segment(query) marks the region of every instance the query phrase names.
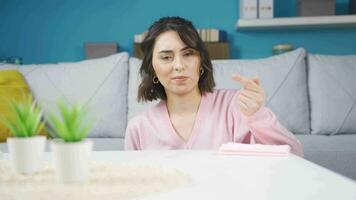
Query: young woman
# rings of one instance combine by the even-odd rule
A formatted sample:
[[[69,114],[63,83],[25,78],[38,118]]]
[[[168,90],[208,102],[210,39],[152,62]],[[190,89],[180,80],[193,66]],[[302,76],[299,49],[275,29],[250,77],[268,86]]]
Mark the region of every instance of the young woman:
[[[240,143],[281,144],[291,145],[292,153],[303,157],[302,146],[294,135],[283,127],[277,120],[274,114],[267,108],[263,106],[265,98],[264,92],[257,77],[248,78],[235,74],[230,77],[243,86],[241,90],[214,89],[214,82],[212,64],[206,49],[196,30],[190,21],[179,17],[166,17],[160,19],[151,26],[142,44],[142,49],[145,55],[140,69],[142,81],[139,87],[138,100],[143,101],[162,100],[158,104],[146,112],[132,118],[129,122],[126,130],[125,145],[125,150],[166,149],[218,149],[223,143],[232,142]]]

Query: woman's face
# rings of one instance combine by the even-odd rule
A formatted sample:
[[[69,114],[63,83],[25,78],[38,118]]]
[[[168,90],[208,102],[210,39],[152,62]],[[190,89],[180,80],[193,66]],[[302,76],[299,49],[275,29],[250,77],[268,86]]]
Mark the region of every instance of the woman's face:
[[[180,38],[176,31],[166,31],[160,35],[156,38],[154,47],[153,52],[152,63],[155,73],[158,78],[160,82],[164,87],[168,98],[169,94],[183,95],[193,91],[199,91],[198,87],[198,83],[200,75],[200,57],[199,52],[193,49],[188,47]]]

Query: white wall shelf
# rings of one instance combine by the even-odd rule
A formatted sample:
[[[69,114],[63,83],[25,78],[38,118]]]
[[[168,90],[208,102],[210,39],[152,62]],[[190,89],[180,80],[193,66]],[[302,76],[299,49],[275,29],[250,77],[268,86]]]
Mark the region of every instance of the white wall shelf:
[[[277,29],[304,28],[337,27],[356,27],[356,15],[339,15],[337,16],[329,16],[307,17],[287,17],[283,18],[261,19],[239,19],[236,25],[237,30],[264,30]]]

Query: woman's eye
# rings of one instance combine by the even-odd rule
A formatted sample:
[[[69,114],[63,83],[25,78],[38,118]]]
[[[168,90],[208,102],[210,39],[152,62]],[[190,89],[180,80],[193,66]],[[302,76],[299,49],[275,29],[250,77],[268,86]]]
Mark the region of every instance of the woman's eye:
[[[162,56],[161,59],[164,60],[169,60],[173,57],[169,56]]]
[[[183,55],[185,56],[189,56],[193,55],[193,52],[187,52]]]

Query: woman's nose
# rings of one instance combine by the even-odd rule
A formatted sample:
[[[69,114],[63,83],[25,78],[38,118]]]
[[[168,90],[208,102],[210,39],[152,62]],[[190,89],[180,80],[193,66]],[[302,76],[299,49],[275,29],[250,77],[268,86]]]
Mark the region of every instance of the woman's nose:
[[[176,71],[182,71],[184,70],[184,66],[181,57],[180,59],[178,55],[175,59],[174,63],[173,66],[174,64],[173,69]]]

